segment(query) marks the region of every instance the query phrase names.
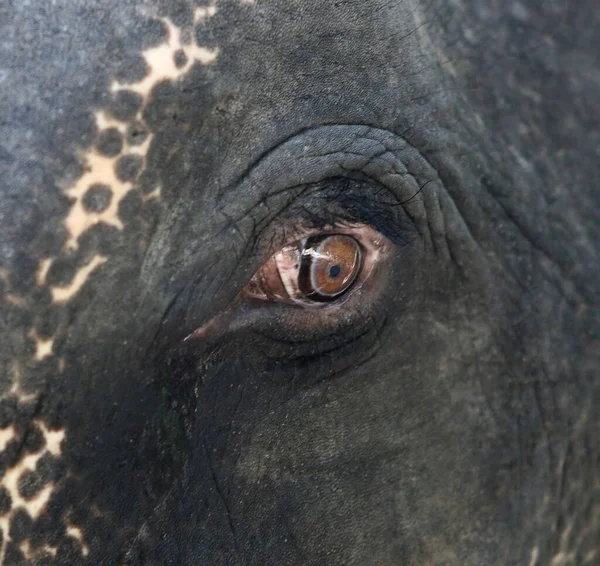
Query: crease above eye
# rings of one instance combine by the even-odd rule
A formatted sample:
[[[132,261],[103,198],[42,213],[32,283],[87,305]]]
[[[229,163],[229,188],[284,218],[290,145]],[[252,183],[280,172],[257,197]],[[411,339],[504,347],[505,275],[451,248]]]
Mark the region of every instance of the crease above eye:
[[[328,226],[319,231],[302,234],[293,242],[284,246],[270,257],[261,267],[248,283],[241,293],[241,297],[274,302],[291,303],[307,307],[321,307],[345,301],[357,289],[361,288],[370,276],[382,257],[388,253],[393,244],[384,236],[369,226],[362,224],[346,224],[339,226]]]

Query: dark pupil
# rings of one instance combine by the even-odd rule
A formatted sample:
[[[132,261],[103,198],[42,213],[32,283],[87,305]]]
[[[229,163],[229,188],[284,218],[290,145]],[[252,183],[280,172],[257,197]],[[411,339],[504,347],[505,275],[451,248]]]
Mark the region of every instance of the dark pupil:
[[[330,277],[333,278],[337,277],[340,273],[341,269],[340,266],[336,265],[330,267],[329,274]]]

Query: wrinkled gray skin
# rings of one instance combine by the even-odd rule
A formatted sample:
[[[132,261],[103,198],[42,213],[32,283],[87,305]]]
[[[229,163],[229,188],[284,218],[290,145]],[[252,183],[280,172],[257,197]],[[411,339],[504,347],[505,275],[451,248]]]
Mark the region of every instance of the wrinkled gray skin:
[[[600,12],[595,1],[413,0],[293,0],[219,1],[214,12],[167,0],[3,1],[0,5],[0,444],[2,559],[5,564],[119,564],[600,565],[599,453],[600,97]],[[259,305],[243,314],[238,329],[208,341],[183,339],[228,306],[277,245],[285,244],[285,229],[312,210],[365,222],[395,243],[393,261],[372,291],[346,303],[335,325],[286,305]],[[162,45],[166,55],[159,65],[149,49]]]

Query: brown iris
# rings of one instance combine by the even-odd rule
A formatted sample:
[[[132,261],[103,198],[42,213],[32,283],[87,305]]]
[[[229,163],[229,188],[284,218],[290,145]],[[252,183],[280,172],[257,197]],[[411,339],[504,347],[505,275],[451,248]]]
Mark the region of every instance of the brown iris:
[[[352,285],[360,269],[361,261],[361,253],[360,248],[356,240],[348,235],[333,235],[309,238],[302,253],[302,259],[299,276],[299,288],[307,298],[318,301],[329,300],[342,294]]]

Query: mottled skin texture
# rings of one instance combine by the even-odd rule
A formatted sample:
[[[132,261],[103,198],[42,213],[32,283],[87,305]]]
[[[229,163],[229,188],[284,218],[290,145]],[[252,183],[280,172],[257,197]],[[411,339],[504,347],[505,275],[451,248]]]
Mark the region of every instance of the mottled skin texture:
[[[595,1],[405,0],[290,0],[222,1],[213,6],[157,0],[23,2],[4,0],[0,5],[0,451],[2,556],[3,564],[386,564],[482,566],[600,564],[599,304],[600,246],[600,14]],[[289,308],[265,310],[243,329],[209,344],[182,340],[227,306],[261,264],[279,225],[307,207],[335,207],[320,189],[345,179],[370,203],[383,191],[390,196],[365,220],[383,232],[383,216],[405,229],[390,270],[360,323],[323,338],[318,328],[299,330]]]

